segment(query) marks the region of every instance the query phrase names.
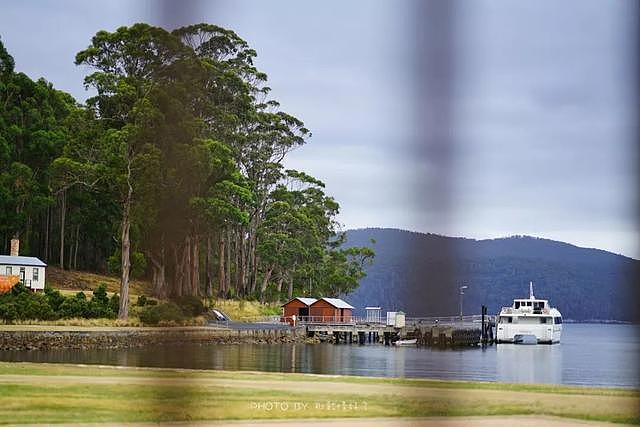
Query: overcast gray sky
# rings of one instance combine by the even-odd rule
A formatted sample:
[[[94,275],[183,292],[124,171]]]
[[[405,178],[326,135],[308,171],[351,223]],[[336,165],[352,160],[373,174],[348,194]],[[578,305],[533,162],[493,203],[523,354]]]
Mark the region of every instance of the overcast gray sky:
[[[345,228],[379,226],[478,238],[525,234],[556,239],[640,258],[637,212],[637,82],[633,32],[638,24],[636,1],[473,1],[449,6],[450,26],[444,32],[435,28],[444,21],[425,15],[437,10],[406,1],[324,1],[315,3],[294,1],[33,1],[3,1],[0,14],[0,37],[16,61],[16,68],[35,78],[42,76],[82,101],[87,95],[81,82],[87,70],[72,65],[75,53],[87,46],[93,33],[141,21],[170,26],[206,21],[233,29],[258,51],[258,67],[268,74],[272,93],[286,111],[302,119],[314,134],[307,145],[290,154],[286,166],[301,169],[327,182],[327,190],[342,204],[340,219]],[[446,105],[445,153],[430,130],[444,125],[436,113]],[[441,67],[439,54],[424,54],[427,49],[441,50],[444,45],[449,66]],[[447,97],[443,104],[433,93]]]

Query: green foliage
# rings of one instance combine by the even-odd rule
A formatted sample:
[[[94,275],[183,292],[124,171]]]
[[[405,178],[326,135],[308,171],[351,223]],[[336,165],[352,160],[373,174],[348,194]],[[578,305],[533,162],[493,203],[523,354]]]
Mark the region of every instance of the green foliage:
[[[87,317],[89,313],[89,305],[86,296],[83,292],[79,292],[73,297],[64,298],[65,300],[60,307],[60,311],[61,317],[66,318],[78,318]]]
[[[130,273],[132,278],[139,278],[143,277],[147,267],[147,263],[144,254],[140,252],[135,251],[131,253],[131,271]],[[118,274],[121,270],[121,252],[120,248],[115,250],[114,254],[109,257],[107,261],[107,267],[109,272],[113,274]]]
[[[109,308],[110,308],[112,312],[117,313],[119,308],[120,298],[118,294],[113,294],[109,300]]]
[[[45,286],[44,293],[48,300],[49,305],[54,312],[59,312],[61,306],[65,300],[65,298],[59,291],[52,288],[48,286]]]
[[[0,318],[6,322],[11,322],[15,320],[50,320],[62,318],[114,318],[116,313],[113,309],[111,300],[107,297],[106,286],[101,284],[94,292],[91,299],[87,299],[86,295],[80,291],[76,295],[68,297],[63,296],[59,291],[46,287],[44,293],[35,293],[21,284],[17,284],[10,292],[0,295]]]
[[[144,324],[151,325],[156,325],[161,322],[178,322],[183,321],[185,317],[183,312],[179,306],[172,302],[164,303],[153,306],[148,306],[140,311],[140,319]]]
[[[91,69],[83,81],[95,94],[82,106],[44,80],[34,81],[14,69],[14,61],[0,42],[0,129],[0,241],[20,234],[24,249],[38,248],[33,255],[42,256],[44,247],[62,248],[55,261],[82,269],[105,269],[122,277],[126,289],[128,278],[152,277],[155,295],[164,299],[181,294],[195,297],[178,303],[187,316],[201,313],[197,295],[218,296],[280,301],[295,292],[335,295],[353,290],[364,275],[363,266],[374,257],[368,248],[343,250],[344,238],[336,221],[340,205],[325,192],[324,182],[302,171],[284,170],[285,155],[305,143],[311,134],[301,120],[281,110],[278,102],[271,98],[266,75],[253,64],[257,53],[233,31],[205,23],[186,26],[172,31],[140,23],[112,31],[98,31],[85,49],[76,55],[75,63]],[[47,304],[57,316],[127,316],[129,299],[109,298],[98,288],[90,300],[80,295],[66,299],[54,291],[45,292]],[[6,305],[6,319],[21,315],[14,306]],[[145,308],[151,300],[139,299],[138,306]]]
[[[148,298],[144,295],[139,295],[137,300],[136,302],[136,306],[140,307],[157,305],[158,301],[154,299]]]
[[[193,317],[201,315],[205,310],[203,303],[201,298],[194,296],[183,296],[174,300],[175,304],[181,309],[185,316],[189,317]]]

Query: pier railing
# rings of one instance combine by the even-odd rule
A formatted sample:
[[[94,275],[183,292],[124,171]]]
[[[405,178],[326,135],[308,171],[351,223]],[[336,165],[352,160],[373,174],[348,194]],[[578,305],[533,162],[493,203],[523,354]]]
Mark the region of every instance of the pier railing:
[[[475,324],[480,325],[482,322],[482,315],[470,315],[459,317],[461,316],[419,317],[407,317],[404,323],[408,326],[418,326],[441,325],[473,325]],[[494,322],[494,317],[492,316],[485,316],[485,322]]]

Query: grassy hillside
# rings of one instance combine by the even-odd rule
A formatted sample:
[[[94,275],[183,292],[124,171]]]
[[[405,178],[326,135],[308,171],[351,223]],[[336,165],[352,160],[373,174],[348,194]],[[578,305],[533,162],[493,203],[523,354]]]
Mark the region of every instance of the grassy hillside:
[[[47,285],[59,290],[64,294],[74,294],[80,291],[89,293],[101,284],[105,284],[109,293],[119,293],[119,277],[96,274],[89,272],[61,270],[55,267],[47,267]],[[262,304],[256,301],[245,301],[213,299],[205,302],[207,307],[220,309],[235,320],[244,320],[248,321],[267,316],[278,315],[282,312],[279,304]],[[137,313],[135,303],[139,295],[150,296],[151,284],[143,280],[133,280],[130,285],[130,299],[133,318]],[[114,324],[118,322],[107,319],[71,319],[45,322],[51,324],[78,325],[90,325],[101,326]],[[123,325],[138,326],[139,322],[136,318],[128,322],[124,322]]]
[[[56,267],[48,266],[46,272],[46,280],[48,284],[54,288],[62,290],[83,291],[89,291],[94,289],[101,284],[105,284],[109,292],[119,292],[120,282],[119,277],[98,274],[89,272],[62,270]],[[149,295],[151,287],[149,282],[142,280],[133,280],[130,284],[130,293],[136,295]]]

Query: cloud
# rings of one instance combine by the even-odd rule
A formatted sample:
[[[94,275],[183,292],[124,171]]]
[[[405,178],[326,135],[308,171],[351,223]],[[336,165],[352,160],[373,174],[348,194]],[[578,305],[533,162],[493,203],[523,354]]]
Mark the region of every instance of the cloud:
[[[87,46],[96,30],[110,30],[142,20],[169,26],[205,21],[232,28],[258,51],[257,66],[269,74],[272,93],[286,111],[302,119],[314,134],[308,145],[292,153],[286,166],[303,169],[327,183],[327,189],[342,205],[341,221],[348,227],[390,226],[428,232],[484,237],[526,233],[614,250],[639,258],[637,214],[637,111],[634,30],[639,26],[631,2],[604,3],[599,1],[538,2],[478,1],[460,7],[452,2],[453,28],[440,27],[451,36],[446,55],[428,55],[428,49],[441,49],[439,38],[416,39],[433,29],[423,12],[431,10],[410,2],[361,1],[339,2],[188,1],[175,8],[173,1],[65,1],[42,1],[6,3],[0,16],[1,37],[16,60],[17,68],[35,78],[43,76],[81,100],[87,97],[81,82],[87,71],[72,64],[75,53]],[[433,59],[451,60],[450,67]],[[432,78],[428,92],[422,85]],[[425,150],[424,141],[436,141]]]

